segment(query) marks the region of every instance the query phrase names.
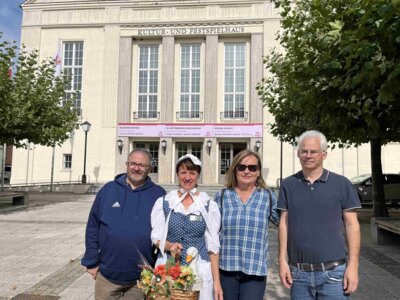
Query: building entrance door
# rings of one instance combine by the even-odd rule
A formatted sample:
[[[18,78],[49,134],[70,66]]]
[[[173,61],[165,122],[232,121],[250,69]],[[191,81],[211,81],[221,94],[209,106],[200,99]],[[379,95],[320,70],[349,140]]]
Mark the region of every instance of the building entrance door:
[[[134,148],[138,148],[147,149],[150,153],[152,156],[152,162],[151,160],[152,169],[151,173],[149,175],[154,182],[158,182],[158,171],[159,151],[159,143],[157,142],[138,142],[134,143]]]
[[[202,160],[202,143],[188,143],[176,142],[176,153],[175,162],[182,156],[186,155],[187,154],[191,154],[195,156],[200,159],[201,162]],[[198,180],[198,183],[202,183],[202,177],[200,173],[200,176]],[[178,179],[175,173],[175,182],[178,183]],[[174,165],[174,174],[175,172],[175,163]]]
[[[231,164],[233,157],[238,153],[243,150],[247,148],[247,144],[245,143],[221,143],[219,144],[220,154],[220,163],[218,183],[221,184],[225,184],[225,176]]]

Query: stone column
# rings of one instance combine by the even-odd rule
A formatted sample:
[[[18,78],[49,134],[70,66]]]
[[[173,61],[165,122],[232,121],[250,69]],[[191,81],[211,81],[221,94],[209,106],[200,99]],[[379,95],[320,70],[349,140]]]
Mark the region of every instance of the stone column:
[[[251,33],[250,60],[250,92],[249,119],[250,123],[256,123],[263,122],[263,106],[261,100],[260,100],[256,90],[256,86],[261,80],[263,76],[263,34],[261,33]]]
[[[162,74],[161,93],[161,102],[159,102],[160,117],[161,123],[169,123],[173,122],[174,104],[174,74],[175,58],[174,54],[175,50],[175,43],[174,36],[164,36],[162,39],[162,63],[161,70]]]
[[[205,61],[205,80],[204,113],[204,119],[205,123],[214,123],[218,121],[218,99],[217,95],[218,69],[218,35],[207,35],[206,38]]]
[[[202,183],[206,185],[213,184],[211,185],[216,184],[218,180],[216,172],[216,169],[218,165],[218,161],[217,159],[218,155],[217,138],[208,138],[208,137],[204,139],[203,143],[202,174]],[[207,142],[209,139],[212,143],[211,149],[207,149]]]
[[[173,181],[173,174],[171,170],[174,170],[174,166],[173,164],[174,160],[173,157],[174,153],[173,148],[173,143],[172,138],[168,137],[162,137],[160,139],[159,158],[159,162],[158,167],[159,165],[158,183],[162,183],[171,184]],[[162,149],[161,142],[163,140],[165,140],[167,144],[165,151]]]
[[[160,119],[161,123],[173,123],[174,105],[174,88],[175,48],[175,40],[174,36],[164,36],[162,39],[162,55],[161,76],[162,80],[161,87],[161,101],[159,101]],[[172,183],[172,180],[170,171],[172,167],[173,155],[173,147],[172,138],[168,138],[160,137],[160,144],[159,168],[158,181],[160,183]],[[167,147],[165,153],[161,150],[161,140],[167,140]]]
[[[132,37],[121,37],[119,44],[119,61],[118,84],[117,113],[117,123],[130,122],[132,113],[131,104],[131,91],[132,69]],[[125,171],[124,164],[127,158],[129,151],[129,137],[124,137],[119,138],[123,141],[123,149],[121,155],[117,146],[117,139],[119,139],[116,133],[115,150],[115,173],[117,174]]]

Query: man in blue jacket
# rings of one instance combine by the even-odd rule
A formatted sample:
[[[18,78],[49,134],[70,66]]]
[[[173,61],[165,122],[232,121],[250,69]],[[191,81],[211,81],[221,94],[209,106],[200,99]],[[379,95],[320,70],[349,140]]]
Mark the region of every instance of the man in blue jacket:
[[[88,272],[95,280],[95,300],[115,299],[144,300],[144,295],[136,286],[137,281],[140,277],[142,260],[142,255],[150,264],[154,263],[152,250],[150,217],[153,206],[156,200],[165,194],[165,189],[153,183],[148,175],[151,170],[151,155],[146,149],[135,149],[128,155],[127,172],[116,176],[114,181],[109,182],[99,191],[93,204],[90,212],[86,230],[86,250],[81,262],[86,267]]]

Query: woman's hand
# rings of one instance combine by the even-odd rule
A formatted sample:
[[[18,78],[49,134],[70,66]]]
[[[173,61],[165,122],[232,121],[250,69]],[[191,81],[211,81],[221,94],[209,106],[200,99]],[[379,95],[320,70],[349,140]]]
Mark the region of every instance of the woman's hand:
[[[220,282],[214,282],[214,300],[223,300],[223,292]]]
[[[183,248],[182,244],[178,243],[171,243],[170,247],[170,251],[172,256],[175,257],[180,255],[181,251]]]

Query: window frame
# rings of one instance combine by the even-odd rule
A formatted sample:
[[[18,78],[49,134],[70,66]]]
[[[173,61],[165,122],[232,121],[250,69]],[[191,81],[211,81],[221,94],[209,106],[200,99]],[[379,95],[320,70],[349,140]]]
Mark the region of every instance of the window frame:
[[[63,161],[62,165],[63,167],[63,171],[71,171],[72,169],[72,153],[63,153]],[[66,160],[67,156],[71,157],[70,158],[70,160]],[[67,164],[69,164],[69,167],[67,167]]]
[[[225,119],[232,120],[248,120],[248,115],[249,89],[248,87],[250,83],[249,73],[250,65],[250,52],[248,39],[224,39],[220,41],[221,49],[220,55],[221,63],[221,69],[223,73],[223,80],[220,89],[222,97],[221,108],[221,120]],[[227,47],[232,45],[234,46],[233,55],[233,66],[227,66]],[[227,74],[229,70],[233,75],[230,81],[232,88],[229,90]],[[242,79],[240,83],[241,91],[238,88],[238,70],[241,70]],[[242,46],[242,52],[238,53],[237,46]],[[240,60],[237,58],[238,54],[243,54]],[[228,97],[232,98],[230,102],[226,101]],[[242,65],[237,64],[241,61]]]
[[[192,42],[183,42],[179,44],[179,110],[179,119],[199,119],[201,116],[200,105],[201,107],[201,94],[202,72],[202,42],[190,41]],[[187,52],[189,56],[189,65],[183,64],[184,56]],[[183,76],[184,72],[188,74],[188,76]],[[188,52],[183,51],[188,48]],[[183,101],[185,97],[187,100]],[[197,76],[193,76],[196,74],[197,72]],[[197,65],[196,62],[196,57],[197,59]]]
[[[137,44],[137,88],[136,103],[137,111],[135,114],[135,118],[142,119],[155,119],[159,118],[158,106],[159,98],[159,92],[160,68],[159,70],[160,62],[160,44],[148,43],[150,44]],[[142,49],[146,48],[149,50],[147,54],[147,64],[146,68],[141,68],[142,60],[141,62],[142,53]],[[147,76],[146,79],[146,91],[141,93],[141,72],[145,72]],[[152,55],[151,48],[157,48],[156,58],[157,56],[156,67],[151,67],[152,64],[151,59]],[[150,93],[151,86],[155,86],[155,91]],[[152,71],[157,75],[154,77],[149,76]],[[141,103],[144,103],[145,108],[143,110],[141,107]],[[146,100],[142,102],[140,98],[144,96]],[[155,98],[155,101],[150,101],[150,97]],[[153,85],[150,84],[153,78]],[[150,107],[153,106],[153,109]]]
[[[66,101],[74,98],[74,102],[73,106],[76,111],[78,115],[82,115],[82,98],[81,98],[83,82],[83,73],[84,51],[84,41],[62,41],[62,69],[64,74],[71,76],[71,81],[68,89],[65,89],[65,98],[61,101],[64,105]],[[72,44],[72,50],[67,48]],[[71,53],[71,56],[67,55],[67,53]],[[80,47],[77,49],[78,45]]]

